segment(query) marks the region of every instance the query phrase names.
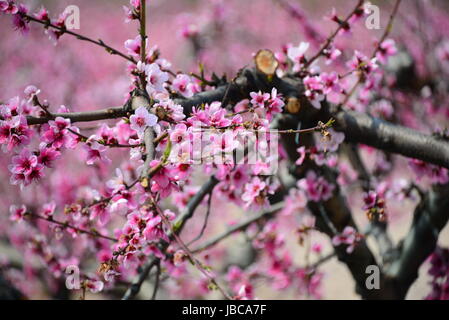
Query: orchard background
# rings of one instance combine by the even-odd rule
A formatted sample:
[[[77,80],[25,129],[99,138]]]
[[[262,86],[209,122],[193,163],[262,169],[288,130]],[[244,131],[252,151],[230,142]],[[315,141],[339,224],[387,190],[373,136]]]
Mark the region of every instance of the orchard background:
[[[145,11],[140,1],[0,1],[0,141],[2,145],[0,197],[0,298],[57,299],[180,298],[291,299],[449,299],[449,236],[446,223],[449,218],[449,140],[448,125],[449,9],[447,1],[371,1],[380,8],[380,29],[367,29],[366,1],[232,0],[147,1]],[[224,131],[282,129],[279,168],[275,175],[264,175],[264,165],[187,165],[167,160],[166,153],[192,133],[194,120],[215,131],[214,149],[227,152],[238,146],[220,143]],[[80,30],[64,30],[64,9],[71,4],[80,8]],[[380,290],[365,288],[366,266],[377,265],[381,271]],[[79,270],[79,289],[67,289],[67,267]],[[89,112],[114,108],[93,118]],[[137,38],[139,34],[148,37],[145,45]]]

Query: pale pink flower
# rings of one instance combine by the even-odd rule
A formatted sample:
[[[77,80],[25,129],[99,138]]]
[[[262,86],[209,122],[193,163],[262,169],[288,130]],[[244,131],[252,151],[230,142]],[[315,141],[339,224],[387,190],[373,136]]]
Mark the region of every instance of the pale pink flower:
[[[146,65],[145,68],[145,73],[147,77],[147,88],[148,92],[152,93],[155,92],[161,92],[165,90],[164,85],[167,81],[169,77],[168,76],[167,72],[162,71],[157,63],[151,63],[153,64]]]
[[[379,45],[378,53],[377,51],[376,56],[377,60],[384,64],[386,64],[389,57],[393,56],[397,54],[397,50],[395,42],[393,39],[388,39],[384,41]]]
[[[302,42],[296,47],[292,47],[288,48],[287,53],[288,58],[295,64],[295,71],[299,71],[299,66],[303,65],[306,61],[305,56],[306,51],[309,49],[310,44],[307,42]]]
[[[177,91],[181,94],[186,97],[190,97],[193,96],[194,92],[194,84],[193,84],[191,79],[188,75],[182,74],[178,74],[174,80],[172,85],[173,89]]]
[[[138,108],[137,108],[135,112],[130,118],[131,128],[136,131],[139,135],[142,135],[147,127],[152,127],[156,124],[158,120],[157,116],[156,116],[148,111],[146,107],[142,106]]]

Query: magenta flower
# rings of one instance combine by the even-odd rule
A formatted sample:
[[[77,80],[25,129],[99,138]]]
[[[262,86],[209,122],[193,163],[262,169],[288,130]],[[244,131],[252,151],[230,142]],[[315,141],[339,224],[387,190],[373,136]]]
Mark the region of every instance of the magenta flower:
[[[4,1],[0,1],[0,11],[5,13],[8,14],[12,14],[14,15],[18,13],[19,9],[15,3],[15,1],[13,0],[2,0]]]
[[[151,127],[157,124],[158,119],[156,115],[149,113],[145,106],[142,106],[138,108],[137,109],[134,114],[130,117],[131,128],[136,131],[139,135],[142,135],[147,127]]]
[[[388,39],[384,41],[379,45],[379,49],[376,55],[377,60],[384,64],[386,64],[388,58],[397,54],[397,50],[395,42],[393,39]]]
[[[37,13],[34,14],[35,18],[42,21],[48,21],[50,20],[48,12],[46,8],[42,6]]]
[[[90,140],[92,141],[87,140],[89,141],[83,146],[87,154],[86,159],[86,164],[89,165],[93,165],[96,161],[100,161],[106,164],[110,163],[112,161],[104,154],[107,149],[107,147],[99,143],[95,140]]]
[[[18,206],[12,205],[10,207],[10,220],[13,221],[17,222],[22,221],[25,216],[27,210],[25,206],[25,205]]]
[[[346,251],[348,254],[352,253],[356,245],[362,240],[362,236],[352,227],[350,226],[346,226],[341,234],[335,235],[332,239],[332,243],[334,246],[338,246],[342,244],[344,244],[348,245]]]
[[[253,106],[257,108],[257,107],[264,108],[265,106],[265,102],[267,102],[270,98],[270,94],[266,93],[262,93],[261,91],[257,92],[251,92],[250,95],[252,99],[251,101],[250,101]]]
[[[29,149],[23,149],[19,155],[13,157],[12,160],[12,165],[10,165],[9,170],[14,174],[22,174],[26,176],[30,175],[30,174],[33,170],[34,167],[38,164],[38,160],[36,156],[31,153]]]
[[[317,202],[321,201],[321,200],[325,201],[331,198],[333,190],[334,190],[335,186],[329,183],[322,177],[318,177],[314,171],[308,171],[305,178],[299,180],[297,184],[299,188],[303,189],[307,193],[307,197],[311,200]]]
[[[29,21],[25,18],[25,16],[28,12],[28,8],[24,5],[23,4],[19,4],[18,11],[13,17],[13,26],[14,24],[16,30],[18,30],[23,33],[27,33],[29,31],[29,27],[28,25]]]

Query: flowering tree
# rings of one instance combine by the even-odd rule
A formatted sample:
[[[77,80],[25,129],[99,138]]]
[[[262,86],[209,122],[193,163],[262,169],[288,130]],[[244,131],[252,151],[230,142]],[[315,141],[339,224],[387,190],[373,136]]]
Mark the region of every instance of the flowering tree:
[[[366,27],[376,10],[363,0],[345,2],[351,6],[337,11],[327,7],[325,19],[333,24],[329,36],[295,1],[214,1],[196,9],[196,15],[179,15],[175,23],[193,58],[183,56],[184,72],[177,72],[147,35],[146,1],[132,0],[124,7],[126,23],[138,25],[139,31],[119,49],[100,39],[88,37],[67,27],[68,11],[52,19],[46,8],[31,10],[24,4],[11,0],[1,0],[1,22],[11,17],[17,34],[3,28],[5,43],[10,37],[33,42],[24,54],[34,53],[33,67],[41,62],[48,72],[66,70],[61,81],[26,86],[21,95],[0,102],[0,141],[4,153],[1,159],[3,183],[1,198],[2,208],[0,232],[4,250],[0,264],[0,296],[5,298],[38,297],[69,298],[76,294],[83,298],[90,292],[123,299],[141,297],[250,299],[272,297],[272,292],[288,289],[292,298],[322,298],[323,277],[332,282],[332,273],[325,275],[321,268],[334,257],[346,267],[354,281],[356,293],[363,299],[403,299],[416,279],[421,265],[430,257],[431,292],[421,293],[429,299],[449,298],[449,254],[436,243],[449,218],[449,135],[447,131],[448,103],[449,42],[442,26],[449,26],[449,19],[443,3],[393,1],[381,11],[385,12],[380,33]],[[29,33],[42,28],[54,44],[68,37],[77,45],[94,45],[112,56],[114,63],[106,76],[95,72],[95,61],[103,58],[82,53],[74,57],[91,66],[87,75],[75,65],[32,48],[42,36]],[[274,9],[286,16],[267,27],[266,19],[251,20],[242,30],[235,26],[245,5],[256,15],[275,16]],[[26,58],[17,54],[6,59],[3,77],[9,77]],[[391,235],[390,227],[405,220],[412,222],[401,240]],[[88,104],[113,103],[116,92],[126,95],[122,106],[97,108]],[[264,49],[271,32],[285,42],[284,46]],[[402,12],[413,9],[428,20],[423,25]],[[302,34],[302,42],[291,44],[287,39],[293,31]],[[251,56],[252,46],[241,41],[254,41],[259,50]],[[128,83],[112,85],[125,74]],[[47,94],[62,101],[46,101]],[[117,59],[126,62],[115,70]]]

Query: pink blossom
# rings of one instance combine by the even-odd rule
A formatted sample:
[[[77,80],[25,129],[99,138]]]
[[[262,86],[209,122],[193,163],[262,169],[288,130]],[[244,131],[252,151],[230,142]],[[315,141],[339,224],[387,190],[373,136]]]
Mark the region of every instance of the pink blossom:
[[[260,90],[258,93],[254,92],[251,92],[250,95],[252,99],[251,102],[254,107],[258,107],[262,108],[264,107],[266,102],[270,99],[270,94],[266,93],[262,93]]]
[[[97,142],[96,140],[92,139],[92,138],[96,136],[92,136],[89,141],[83,146],[87,154],[86,155],[86,164],[89,165],[93,165],[95,162],[100,161],[106,164],[110,163],[112,161],[104,154],[107,149],[107,147]]]
[[[353,70],[358,70],[362,71],[367,74],[371,73],[378,68],[377,61],[376,57],[370,60],[370,59],[360,52],[356,50],[354,55],[352,59],[349,61],[348,66]]]
[[[362,236],[352,227],[350,226],[346,226],[341,234],[335,235],[332,239],[332,243],[334,246],[338,246],[342,244],[344,244],[348,245],[346,251],[348,254],[352,253],[356,245],[362,240]]]
[[[266,108],[267,120],[271,120],[274,114],[281,113],[285,103],[281,100],[280,95],[277,94],[277,89],[273,88],[271,92],[271,96],[267,103]]]
[[[341,92],[341,88],[339,84],[339,77],[337,73],[336,72],[332,72],[330,73],[322,73],[320,76],[322,82],[324,87],[323,93],[327,95],[332,92],[339,93]]]
[[[299,153],[299,157],[296,161],[295,164],[299,166],[300,165],[304,162],[306,154],[306,150],[304,146],[297,148],[298,155]]]
[[[345,134],[341,132],[335,131],[335,130],[331,128],[328,130],[330,134],[330,138],[328,139],[318,139],[317,148],[319,151],[330,152],[336,152],[338,149],[339,145],[343,142],[345,138]]]
[[[147,127],[152,127],[157,124],[158,119],[155,115],[148,112],[147,108],[143,106],[137,108],[135,112],[130,118],[131,128],[136,131],[140,135],[142,135]]]
[[[4,1],[0,1],[0,11],[5,13],[8,14],[12,14],[14,15],[18,13],[19,9],[15,3],[15,1],[13,0],[2,0]]]
[[[61,153],[53,148],[51,147],[47,147],[46,143],[41,143],[39,147],[39,153],[37,158],[38,162],[39,163],[47,167],[51,168],[55,160],[60,157]]]
[[[193,96],[194,92],[194,85],[191,79],[188,75],[182,74],[178,74],[174,80],[172,85],[174,89],[186,97],[190,97]]]
[[[337,58],[341,56],[342,52],[338,49],[333,47],[334,46],[329,46],[327,49],[323,50],[323,54],[326,58],[326,65],[329,65],[334,62]]]
[[[27,33],[29,31],[29,27],[28,25],[29,21],[24,16],[28,14],[28,9],[25,5],[21,4],[19,4],[18,11],[17,13],[13,15],[13,26],[14,24],[16,30],[18,30],[23,33]]]
[[[165,90],[164,85],[167,81],[169,77],[168,76],[167,72],[162,71],[157,63],[151,63],[153,64],[146,65],[145,68],[145,72],[147,79],[147,88],[148,92],[152,93],[155,92],[161,92]]]
[[[378,51],[376,55],[377,60],[384,64],[386,64],[389,57],[396,55],[397,51],[396,45],[394,40],[392,39],[387,39],[380,44],[379,47]]]
[[[30,85],[25,88],[24,92],[27,98],[29,99],[36,95],[37,95],[41,92],[40,91],[36,86]]]
[[[46,8],[42,6],[41,7],[38,12],[34,14],[35,18],[42,21],[48,21],[50,20],[48,12]]]
[[[10,220],[13,221],[18,222],[23,220],[26,214],[27,210],[25,206],[25,205],[18,206],[12,205],[10,207]]]
[[[48,218],[52,217],[55,211],[56,205],[57,204],[53,201],[52,201],[49,203],[44,204],[42,209],[41,214],[42,216]]]
[[[4,121],[0,120],[0,142],[2,146],[3,151],[10,151],[14,148],[28,144],[30,140],[32,133],[27,124],[26,117],[19,115],[13,117],[9,120]]]
[[[128,52],[130,54],[134,56],[138,56],[140,55],[141,37],[139,34],[135,39],[129,39],[125,41],[124,45]]]
[[[305,64],[306,61],[305,56],[306,51],[309,49],[310,44],[306,42],[302,42],[296,47],[292,47],[288,48],[287,55],[290,60],[295,64],[294,70],[299,72],[299,67],[304,64]]]
[[[305,178],[299,180],[297,184],[299,188],[303,189],[307,193],[307,197],[311,200],[317,202],[322,201],[320,200],[326,201],[332,197],[332,193],[335,187],[334,185],[329,183],[322,176],[318,177],[314,171],[308,171]]]
[[[34,166],[35,168],[38,163],[38,160],[36,156],[37,155],[32,154],[29,149],[23,149],[19,155],[13,157],[12,160],[12,165],[10,165],[9,170],[14,174],[22,174],[26,176],[30,175],[30,174],[33,170]]]
[[[325,99],[323,92],[324,87],[319,76],[306,76],[303,81],[306,88],[305,94],[311,103],[315,108],[320,109],[321,107],[321,103],[319,103]]]

